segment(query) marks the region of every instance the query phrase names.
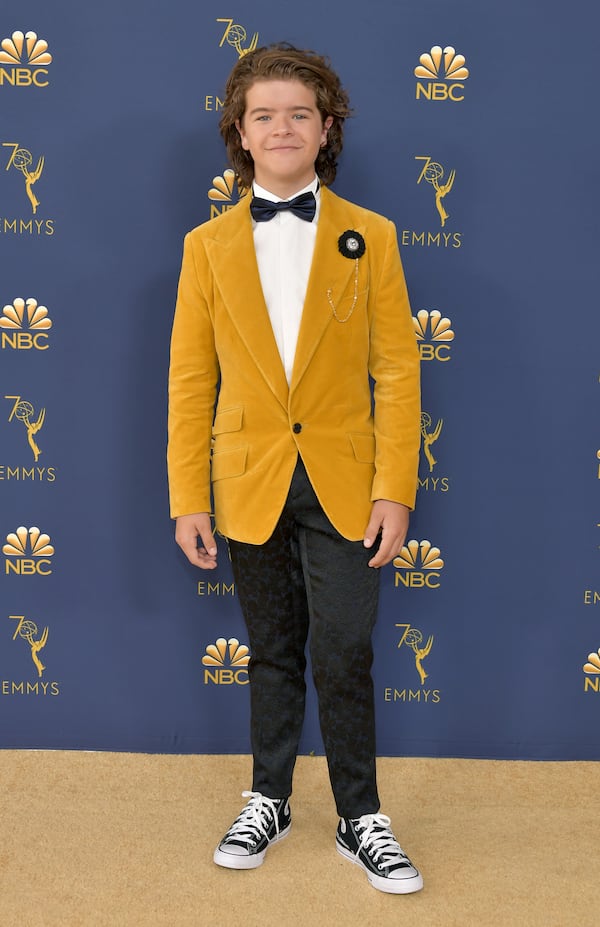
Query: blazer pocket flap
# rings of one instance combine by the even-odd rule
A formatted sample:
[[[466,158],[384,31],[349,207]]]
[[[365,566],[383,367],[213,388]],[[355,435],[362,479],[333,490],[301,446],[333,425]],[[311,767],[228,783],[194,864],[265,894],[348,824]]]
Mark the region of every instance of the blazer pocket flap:
[[[246,469],[247,449],[247,445],[229,450],[221,451],[212,455],[211,471],[213,481],[238,476],[244,473]]]
[[[233,432],[241,430],[243,415],[243,407],[237,407],[217,411],[212,428],[212,434],[215,435]]]
[[[356,460],[360,462],[371,463],[375,462],[375,437],[371,434],[354,433],[349,435]]]

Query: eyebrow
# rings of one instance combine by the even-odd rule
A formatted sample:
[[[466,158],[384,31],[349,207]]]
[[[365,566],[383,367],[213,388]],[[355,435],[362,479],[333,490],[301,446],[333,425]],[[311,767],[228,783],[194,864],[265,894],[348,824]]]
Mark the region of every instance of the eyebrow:
[[[249,111],[247,115],[251,116],[260,113],[271,113],[276,111],[275,107],[271,108],[265,107],[256,107]],[[305,111],[311,113],[315,111],[311,107],[298,105],[299,106],[292,106],[287,108],[287,112]]]

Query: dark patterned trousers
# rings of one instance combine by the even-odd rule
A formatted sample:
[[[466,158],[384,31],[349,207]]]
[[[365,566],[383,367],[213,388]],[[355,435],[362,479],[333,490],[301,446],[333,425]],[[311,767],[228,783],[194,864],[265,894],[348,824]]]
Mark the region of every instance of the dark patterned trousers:
[[[375,551],[341,536],[326,518],[299,457],[286,503],[274,533],[265,544],[255,545],[229,540],[235,582],[248,633],[251,656],[249,666],[251,709],[251,739],[254,762],[253,789],[273,798],[287,798],[292,792],[292,776],[305,713],[305,652],[309,631],[312,672],[318,697],[320,723],[338,815],[348,818],[379,811],[375,766],[375,734],[371,636],[378,606],[379,570],[366,566]]]

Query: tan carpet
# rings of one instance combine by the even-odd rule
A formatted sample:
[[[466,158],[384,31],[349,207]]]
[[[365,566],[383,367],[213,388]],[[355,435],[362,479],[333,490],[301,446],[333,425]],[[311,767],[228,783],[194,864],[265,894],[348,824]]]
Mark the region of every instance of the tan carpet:
[[[269,851],[265,864],[254,872],[231,872],[212,864],[213,847],[242,806],[241,791],[249,785],[250,759],[238,756],[156,756],[97,753],[0,751],[0,924],[4,927],[208,927],[219,925],[258,927],[394,925],[413,927],[595,927],[600,920],[600,764],[588,763],[537,763],[458,760],[380,759],[379,770],[382,810],[391,815],[398,837],[424,873],[425,891],[411,896],[387,896],[372,889],[359,869],[341,858],[334,850],[336,819],[323,758],[301,757],[297,764],[291,836]]]

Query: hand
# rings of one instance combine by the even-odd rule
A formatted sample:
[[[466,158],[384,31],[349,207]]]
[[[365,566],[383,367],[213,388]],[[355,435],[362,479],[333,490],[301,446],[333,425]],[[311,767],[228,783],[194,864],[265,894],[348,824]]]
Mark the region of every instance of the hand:
[[[180,516],[176,520],[175,540],[183,551],[188,559],[193,565],[203,569],[214,569],[217,565],[217,547],[212,531],[209,512]],[[198,547],[198,537],[203,545]]]
[[[376,500],[373,504],[369,521],[365,532],[363,544],[366,548],[370,548],[374,543],[381,528],[382,536],[380,546],[378,551],[368,564],[371,567],[381,567],[400,554],[407,533],[409,521],[409,508],[403,504],[386,500]]]

